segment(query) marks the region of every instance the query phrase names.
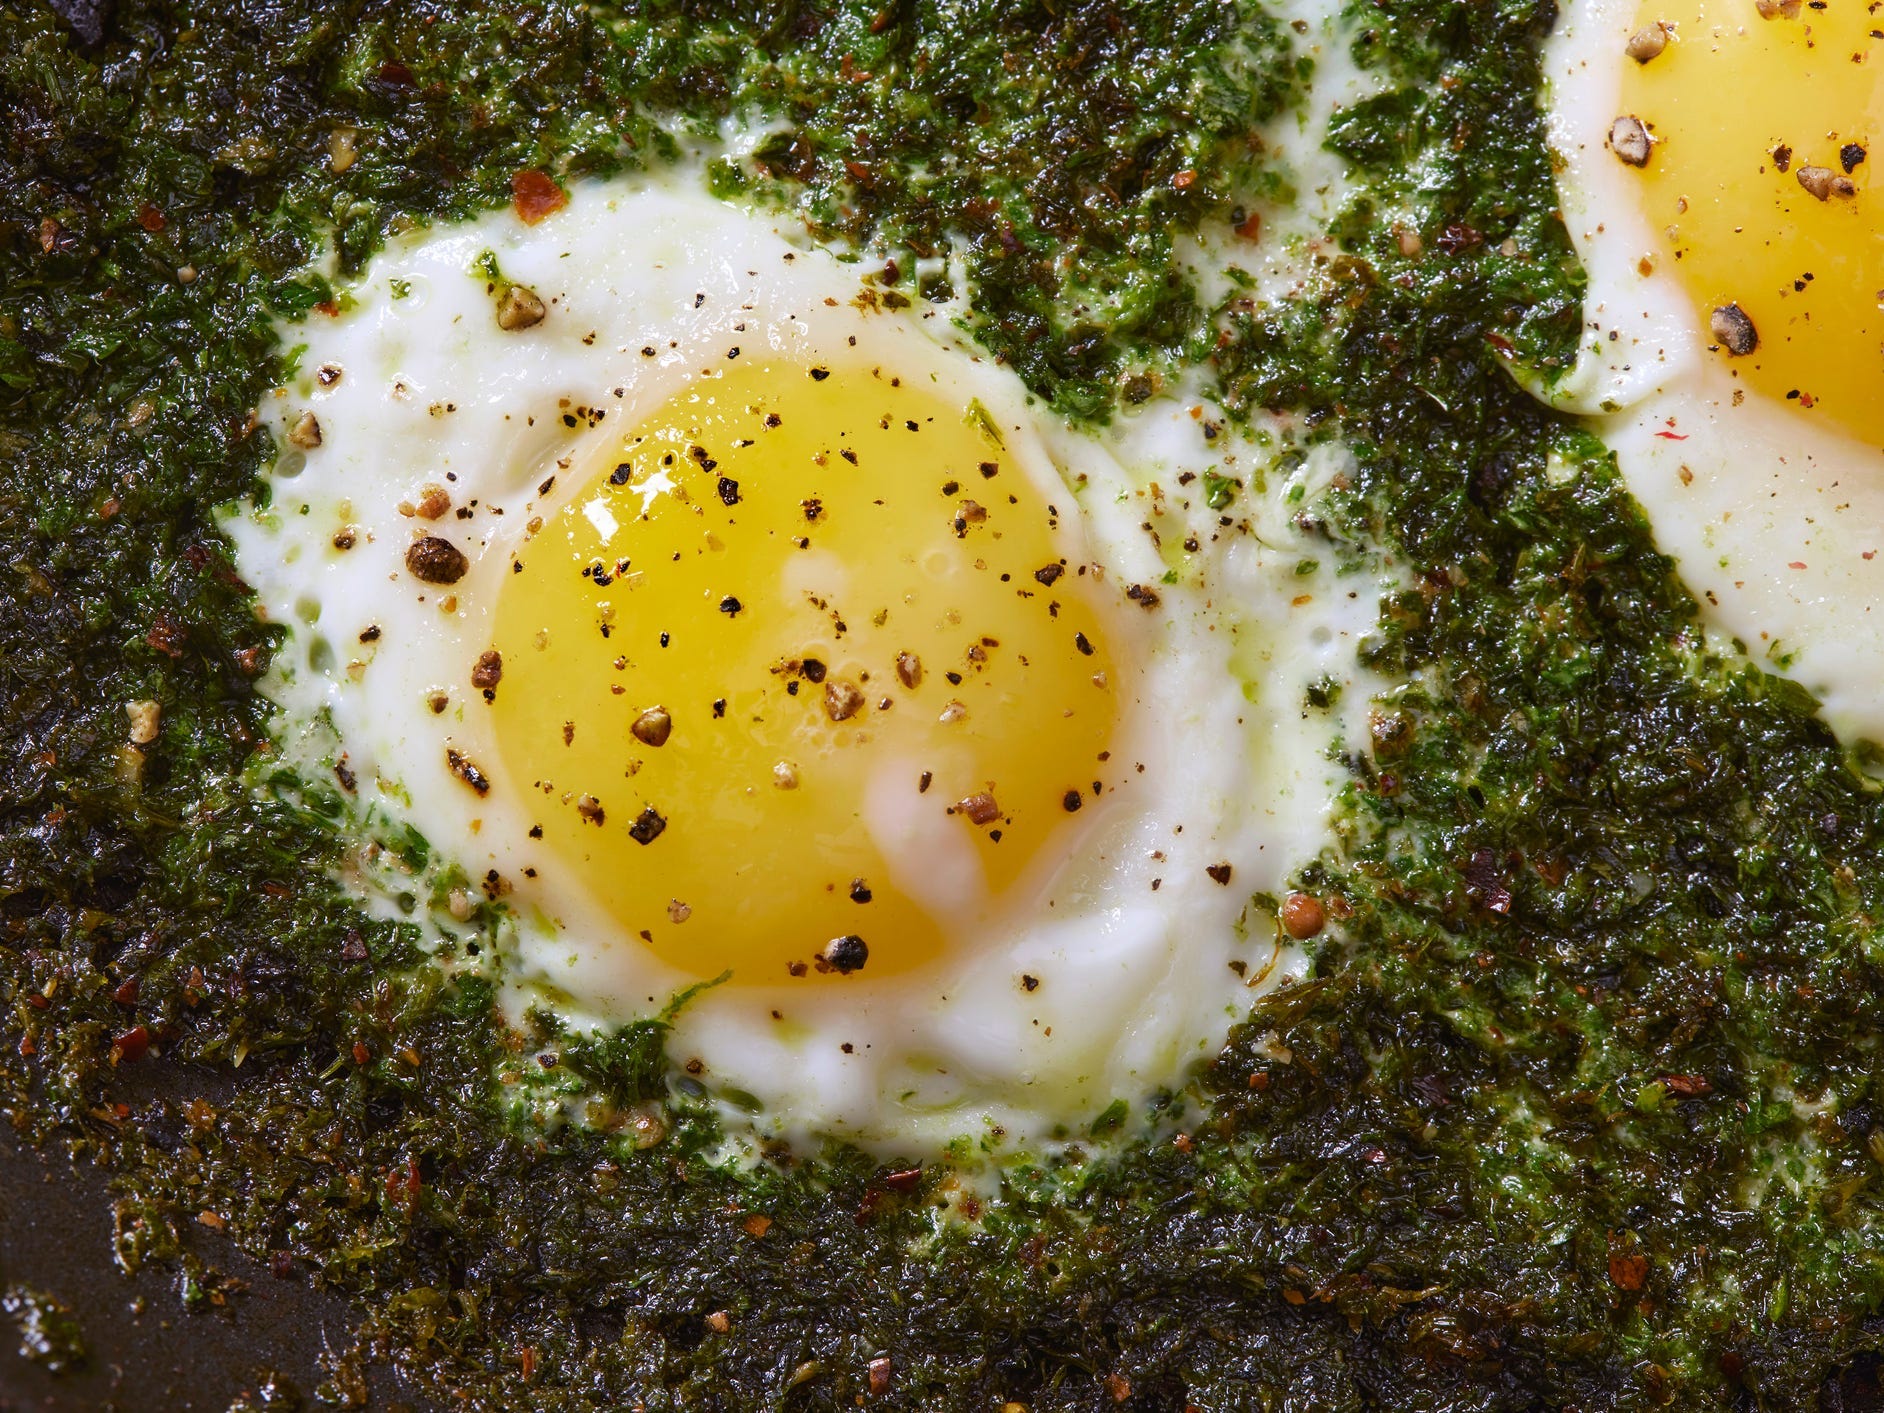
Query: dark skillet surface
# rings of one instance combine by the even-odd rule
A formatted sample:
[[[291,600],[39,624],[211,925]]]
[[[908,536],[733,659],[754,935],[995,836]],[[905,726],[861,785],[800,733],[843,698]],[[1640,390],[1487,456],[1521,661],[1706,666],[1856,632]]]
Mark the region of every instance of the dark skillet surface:
[[[305,1269],[282,1281],[207,1228],[184,1234],[193,1252],[206,1264],[249,1285],[220,1309],[186,1310],[178,1294],[178,1269],[156,1263],[127,1278],[111,1259],[111,1199],[103,1172],[74,1165],[58,1151],[35,1152],[0,1125],[0,1286],[24,1285],[64,1303],[75,1312],[91,1356],[85,1369],[54,1376],[19,1355],[16,1328],[0,1320],[0,1413],[109,1413],[223,1413],[242,1391],[258,1392],[273,1374],[307,1404],[324,1375],[318,1362],[323,1349],[344,1350],[357,1320],[344,1301],[311,1287]],[[372,1371],[372,1408],[418,1412],[431,1407],[383,1369]],[[255,1399],[257,1408],[293,1406]]]

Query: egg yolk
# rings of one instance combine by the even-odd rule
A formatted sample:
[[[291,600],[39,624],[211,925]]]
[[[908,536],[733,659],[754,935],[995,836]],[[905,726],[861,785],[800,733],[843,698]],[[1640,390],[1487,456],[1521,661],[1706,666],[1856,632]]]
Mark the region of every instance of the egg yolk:
[[[582,488],[516,549],[494,614],[503,672],[489,705],[498,751],[513,782],[530,789],[537,836],[624,928],[668,962],[696,976],[758,981],[908,970],[933,959],[1045,885],[1078,829],[1093,819],[1120,713],[1119,652],[1097,576],[1070,554],[1062,510],[1012,462],[988,414],[880,369],[829,369],[749,358],[699,380],[572,472]]]
[[[1638,33],[1624,64],[1622,112],[1641,121],[1655,140],[1640,171],[1644,209],[1663,236],[1656,263],[1677,273],[1696,305],[1696,320],[1707,340],[1753,390],[1835,421],[1870,445],[1884,445],[1884,314],[1884,229],[1871,183],[1879,160],[1868,152],[1884,98],[1876,64],[1884,54],[1878,17],[1853,0],[1833,0],[1819,7],[1788,0],[1683,0],[1641,8]]]

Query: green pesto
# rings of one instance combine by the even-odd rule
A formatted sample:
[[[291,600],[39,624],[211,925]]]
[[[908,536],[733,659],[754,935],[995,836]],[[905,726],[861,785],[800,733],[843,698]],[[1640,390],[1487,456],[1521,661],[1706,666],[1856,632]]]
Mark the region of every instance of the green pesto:
[[[72,1311],[55,1299],[29,1287],[13,1286],[0,1293],[0,1312],[10,1317],[16,1327],[19,1354],[56,1374],[83,1367],[89,1356],[80,1326]]]
[[[1330,135],[1363,180],[1318,289],[1299,306],[1204,309],[1173,255],[1177,235],[1236,223],[1240,196],[1287,196],[1246,137],[1305,81],[1286,29],[1251,7],[1146,0],[780,5],[123,4],[102,47],[82,51],[43,7],[0,8],[0,1100],[21,1125],[116,1167],[120,1261],[181,1260],[186,1302],[211,1288],[175,1233],[210,1209],[244,1248],[358,1297],[391,1357],[473,1409],[948,1407],[1159,1408],[1804,1407],[1884,1330],[1884,1106],[1878,1093],[1879,792],[1791,687],[1705,650],[1690,602],[1597,445],[1521,392],[1506,360],[1547,375],[1574,349],[1580,281],[1557,218],[1533,95],[1548,7],[1491,0],[1355,3],[1356,50],[1387,83]],[[574,178],[669,158],[728,114],[761,114],[780,134],[712,176],[721,191],[796,202],[819,232],[865,249],[887,294],[960,309],[915,261],[956,249],[975,293],[975,331],[1061,411],[1095,419],[1169,366],[1207,357],[1233,414],[1283,409],[1354,449],[1351,483],[1306,511],[1336,556],[1389,552],[1413,571],[1366,652],[1399,686],[1352,770],[1339,848],[1301,881],[1349,915],[1307,984],[1269,999],[1181,1101],[1190,1139],[1020,1174],[978,1225],[935,1229],[926,1177],[912,1189],[853,1151],[777,1160],[736,1178],[704,1164],[713,1124],[670,1086],[658,1022],[561,1048],[564,1065],[623,1109],[663,1104],[663,1138],[512,1129],[489,1079],[510,1045],[481,982],[447,986],[419,961],[413,930],[350,916],[324,875],[339,845],[320,805],[252,783],[268,715],[251,684],[268,651],[210,510],[250,491],[269,450],[248,415],[277,368],[270,321],[333,293],[300,271],[327,231],[352,271],[390,230],[502,203],[519,168]],[[126,700],[159,700],[164,732],[134,780],[121,754]],[[360,160],[333,175],[329,135],[358,128]],[[344,1359],[322,1397],[344,1402],[358,1374]]]

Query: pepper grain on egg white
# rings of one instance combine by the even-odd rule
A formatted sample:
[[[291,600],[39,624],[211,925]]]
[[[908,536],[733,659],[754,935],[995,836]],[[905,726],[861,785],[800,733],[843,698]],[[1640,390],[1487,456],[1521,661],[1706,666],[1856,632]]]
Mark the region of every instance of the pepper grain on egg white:
[[[678,1013],[668,1051],[706,1086],[760,1106],[738,1122],[763,1136],[836,1135],[900,1152],[966,1137],[997,1148],[1078,1132],[1118,1098],[1136,1105],[1212,1053],[1255,995],[1298,967],[1272,915],[1252,905],[1320,851],[1336,782],[1330,744],[1359,737],[1363,687],[1332,717],[1303,707],[1309,682],[1358,683],[1355,642],[1372,625],[1377,589],[1314,559],[1293,515],[1343,464],[1334,442],[1267,474],[1261,447],[1225,441],[1199,401],[1158,397],[1117,428],[1093,434],[1062,426],[932,307],[896,308],[859,286],[860,267],[786,237],[773,222],[706,197],[682,174],[575,188],[567,207],[530,226],[508,211],[393,242],[333,316],[283,327],[297,370],[265,413],[282,438],[268,505],[229,518],[243,573],[290,639],[269,682],[290,759],[314,753],[352,782],[356,829],[409,824],[501,908],[506,1003],[515,1017],[538,1005],[586,1027],[646,1018],[705,980]],[[924,796],[913,767],[881,775],[897,824],[864,799],[854,806],[887,871],[862,891],[903,897],[937,929],[937,952],[901,965],[882,936],[866,949],[708,971],[684,964],[712,906],[767,900],[676,896],[656,927],[605,902],[621,868],[677,868],[684,819],[636,796],[641,765],[700,727],[707,702],[663,702],[654,725],[620,736],[626,771],[582,822],[650,836],[603,864],[545,846],[545,811],[585,809],[588,795],[512,770],[519,753],[492,725],[524,688],[527,648],[493,654],[509,582],[538,572],[549,530],[599,519],[596,476],[651,418],[730,380],[730,349],[740,366],[810,370],[870,390],[889,373],[981,418],[1005,483],[1054,507],[1056,546],[1112,657],[1116,728],[1041,855],[1000,895],[977,883],[999,830],[1026,822],[991,780],[988,804]],[[936,711],[941,733],[956,707],[932,664],[834,709],[795,659],[769,710],[826,702],[817,730],[864,744],[875,712]],[[793,569],[718,610],[737,624],[823,590]],[[806,763],[780,758],[765,779],[726,780],[763,812],[816,783]],[[594,652],[616,652],[608,628],[648,628],[628,592],[605,608]],[[1050,751],[1064,714],[1028,719],[1022,696],[1006,729]],[[1248,487],[1234,509],[1206,505],[1204,472]],[[751,841],[721,836],[732,894]],[[935,502],[967,536],[977,511]]]

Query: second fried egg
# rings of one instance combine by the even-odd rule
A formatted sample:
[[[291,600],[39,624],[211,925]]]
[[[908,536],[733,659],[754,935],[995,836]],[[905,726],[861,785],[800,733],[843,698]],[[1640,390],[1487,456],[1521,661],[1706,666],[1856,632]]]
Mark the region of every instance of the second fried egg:
[[[1565,218],[1589,274],[1585,352],[1552,400],[1590,415],[1711,623],[1744,645],[1757,662],[1806,686],[1840,735],[1884,741],[1884,623],[1884,428],[1875,391],[1884,375],[1884,264],[1869,144],[1884,100],[1875,17],[1862,7],[1779,0],[1689,0],[1664,5],[1628,0],[1592,0],[1566,7],[1548,48],[1549,106]]]

